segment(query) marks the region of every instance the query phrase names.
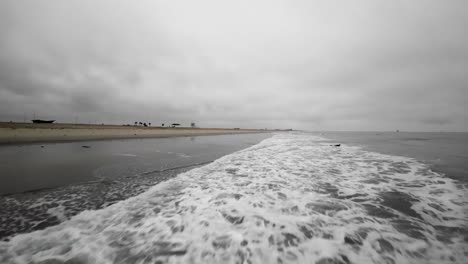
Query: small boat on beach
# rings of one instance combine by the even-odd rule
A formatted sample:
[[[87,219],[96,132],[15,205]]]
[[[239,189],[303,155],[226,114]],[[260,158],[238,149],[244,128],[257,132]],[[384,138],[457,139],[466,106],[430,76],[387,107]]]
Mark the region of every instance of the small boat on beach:
[[[34,123],[52,123],[56,121],[54,120],[47,120],[35,119],[31,121]]]

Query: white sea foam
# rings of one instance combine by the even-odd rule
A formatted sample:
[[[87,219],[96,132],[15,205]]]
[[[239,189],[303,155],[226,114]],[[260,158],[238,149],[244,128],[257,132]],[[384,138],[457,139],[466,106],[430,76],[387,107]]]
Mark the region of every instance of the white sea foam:
[[[86,211],[59,225],[35,232],[14,237],[10,242],[0,242],[0,263],[59,263],[69,261],[84,263],[194,263],[453,263],[466,263],[467,255],[468,207],[465,190],[459,189],[452,180],[430,171],[424,164],[410,158],[384,155],[349,146],[332,147],[320,138],[305,134],[279,134],[245,150],[226,156],[206,166],[189,171],[154,187],[142,194],[98,211]]]
[[[137,156],[136,154],[126,153],[116,153],[118,154],[113,154],[117,156],[132,157],[137,157]]]

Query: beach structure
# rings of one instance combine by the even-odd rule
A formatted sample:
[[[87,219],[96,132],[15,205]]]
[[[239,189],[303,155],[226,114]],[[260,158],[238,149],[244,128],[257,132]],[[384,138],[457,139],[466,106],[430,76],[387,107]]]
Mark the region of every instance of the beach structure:
[[[46,120],[36,119],[32,119],[34,120],[30,120],[34,123],[52,123],[56,121],[54,120]]]

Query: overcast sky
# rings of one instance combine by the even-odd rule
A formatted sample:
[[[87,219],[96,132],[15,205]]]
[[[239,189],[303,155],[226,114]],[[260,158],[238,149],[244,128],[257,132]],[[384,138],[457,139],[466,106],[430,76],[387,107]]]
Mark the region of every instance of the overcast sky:
[[[2,0],[0,4],[0,120],[22,120],[28,118],[56,119],[61,122],[79,122],[129,123],[135,121],[146,121],[155,124],[173,122],[185,124],[193,121],[201,126],[290,128],[316,130],[373,130],[468,131],[468,1],[412,1],[309,1],[230,1],[212,0],[182,1],[52,0],[42,1]]]

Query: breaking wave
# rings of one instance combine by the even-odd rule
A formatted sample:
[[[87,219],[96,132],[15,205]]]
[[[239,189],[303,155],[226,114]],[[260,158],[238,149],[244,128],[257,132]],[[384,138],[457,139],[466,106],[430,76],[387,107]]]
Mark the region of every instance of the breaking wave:
[[[47,229],[17,236],[6,242],[0,242],[0,263],[318,263],[466,263],[468,256],[468,204],[465,189],[454,181],[430,170],[426,165],[411,158],[385,155],[350,146],[332,147],[324,139],[306,134],[277,134],[252,147],[226,156],[208,165],[185,172],[137,196],[100,210],[85,211],[69,220]]]

